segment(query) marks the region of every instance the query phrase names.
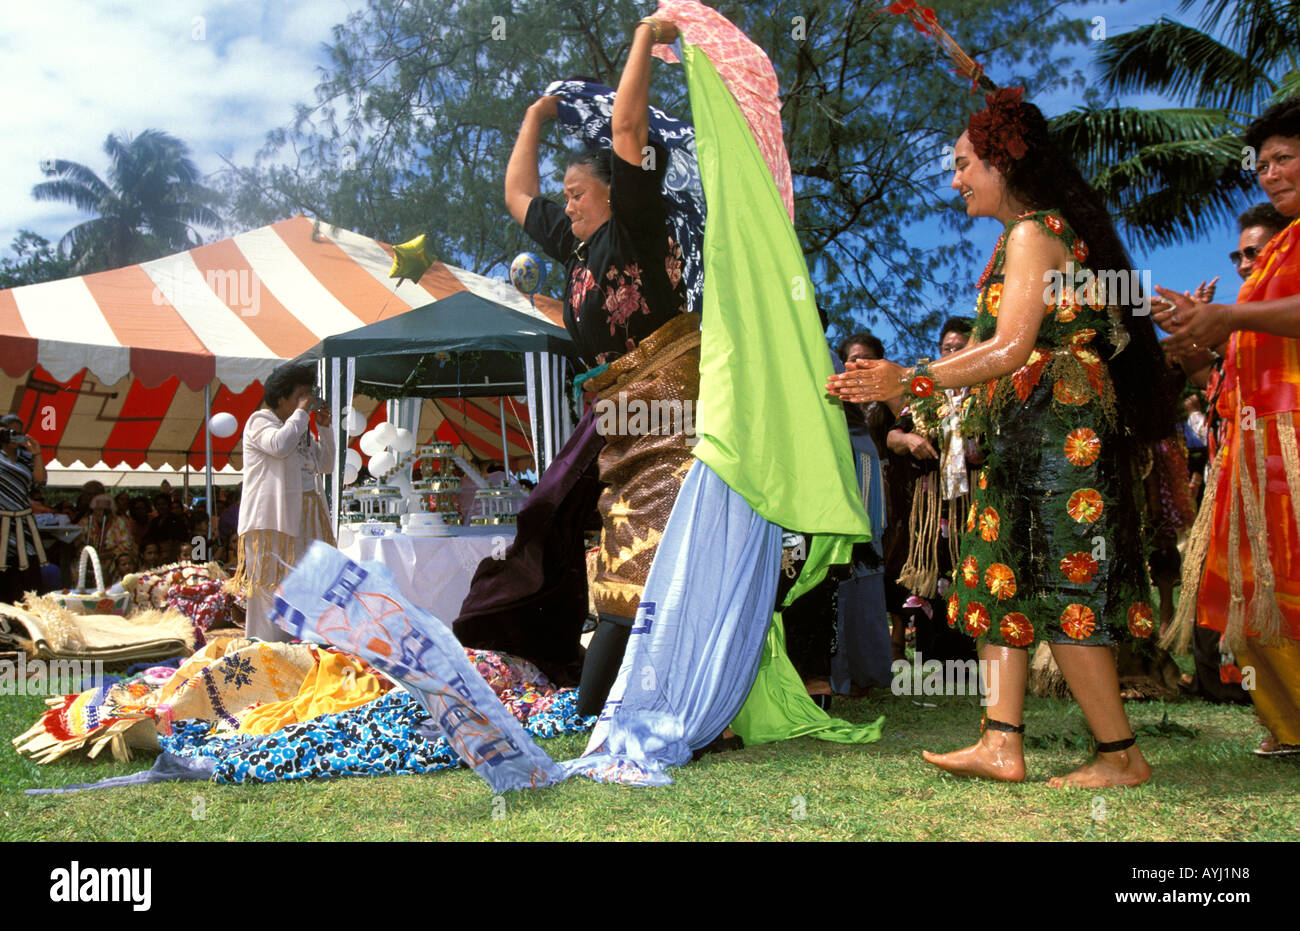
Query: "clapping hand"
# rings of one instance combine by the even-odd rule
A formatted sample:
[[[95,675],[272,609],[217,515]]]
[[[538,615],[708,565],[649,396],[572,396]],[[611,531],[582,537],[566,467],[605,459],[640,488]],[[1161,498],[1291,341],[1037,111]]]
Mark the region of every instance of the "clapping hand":
[[[844,373],[830,376],[827,382],[827,391],[845,401],[860,403],[891,400],[902,396],[904,392],[902,379],[907,369],[887,360],[858,360],[846,363]]]
[[[1233,331],[1232,316],[1228,305],[1215,304],[1157,286],[1156,290],[1165,300],[1165,305],[1154,312],[1154,320],[1163,329],[1173,334],[1165,343],[1169,352],[1175,356],[1181,356],[1189,351],[1212,348],[1224,342]]]
[[[1204,279],[1194,291],[1183,291],[1184,295],[1207,303],[1212,302],[1217,289],[1219,277],[1217,276],[1207,283]],[[1173,304],[1168,300],[1155,296],[1151,301],[1151,309],[1153,313],[1157,313],[1173,310]]]

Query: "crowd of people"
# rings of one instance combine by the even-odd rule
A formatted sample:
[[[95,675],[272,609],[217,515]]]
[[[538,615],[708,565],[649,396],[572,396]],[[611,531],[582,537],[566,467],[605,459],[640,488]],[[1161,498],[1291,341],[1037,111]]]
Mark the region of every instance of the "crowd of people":
[[[17,565],[17,539],[12,530],[8,535],[9,558],[5,567],[5,592],[0,601],[18,601],[23,591],[49,589],[52,583],[39,577],[39,564],[75,569],[82,548],[91,547],[98,557],[108,586],[126,575],[183,561],[216,562],[224,566],[234,559],[240,488],[217,487],[214,492],[214,517],[210,523],[204,500],[164,481],[155,491],[139,493],[121,491],[111,496],[100,481],[86,481],[78,493],[55,500],[55,494],[43,486],[45,475],[32,476],[32,460],[0,450],[0,465],[13,480],[4,490],[5,508],[16,514],[28,509],[32,515],[62,515],[59,525],[80,527],[83,532],[67,542],[39,535],[40,523],[34,521],[24,540],[33,575]],[[76,580],[59,575],[56,587],[70,587]],[[40,543],[42,552],[37,554],[35,544]]]

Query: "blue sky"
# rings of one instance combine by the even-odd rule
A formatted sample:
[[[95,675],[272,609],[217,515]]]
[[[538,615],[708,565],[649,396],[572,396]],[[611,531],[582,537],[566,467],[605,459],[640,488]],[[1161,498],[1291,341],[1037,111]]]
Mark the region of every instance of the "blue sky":
[[[103,174],[107,163],[101,147],[108,133],[160,128],[187,141],[201,170],[214,173],[230,161],[249,164],[269,131],[290,122],[294,104],[312,101],[331,28],[363,5],[363,0],[294,0],[268,5],[248,0],[172,0],[166,4],[81,0],[53,0],[42,4],[8,4],[0,48],[0,86],[22,89],[6,96],[9,141],[0,150],[0,245],[6,249],[19,228],[32,228],[53,241],[86,217],[66,205],[39,203],[30,198],[30,188],[43,179],[38,167],[42,158],[59,157],[83,162]],[[1226,256],[1236,244],[1236,228],[1226,224],[1203,241],[1149,252],[1131,248],[1136,265],[1151,270],[1154,282],[1181,289],[1193,287],[1204,277],[1222,276],[1220,297],[1235,295],[1236,278]],[[1180,15],[1176,0],[1130,0],[1126,2],[1084,2],[1068,8],[1086,19],[1102,15],[1111,35],[1166,15],[1192,23],[1196,14]],[[974,282],[1000,230],[987,220],[970,232],[966,274]],[[1082,102],[1064,93],[1038,97],[1037,101],[1050,116]],[[1088,70],[1095,43],[1063,50]],[[1155,98],[1133,96],[1119,102],[1147,107],[1164,103]]]

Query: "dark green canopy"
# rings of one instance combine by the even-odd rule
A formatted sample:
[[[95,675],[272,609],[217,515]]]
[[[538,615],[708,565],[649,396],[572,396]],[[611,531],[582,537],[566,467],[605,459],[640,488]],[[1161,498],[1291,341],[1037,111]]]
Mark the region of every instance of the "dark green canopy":
[[[523,352],[544,352],[573,356],[573,343],[565,330],[466,291],[461,292],[377,323],[328,337],[299,358],[356,358],[356,393],[378,399],[402,397],[468,397],[524,394],[525,384]]]

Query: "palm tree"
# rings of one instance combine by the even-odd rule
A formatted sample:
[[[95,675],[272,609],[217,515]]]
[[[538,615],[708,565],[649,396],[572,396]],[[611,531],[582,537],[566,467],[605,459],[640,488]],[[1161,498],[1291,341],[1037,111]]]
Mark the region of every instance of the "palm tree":
[[[219,228],[222,221],[212,208],[220,202],[219,195],[200,184],[200,175],[184,142],[161,131],[147,130],[134,137],[109,134],[103,148],[109,159],[108,182],[103,181],[93,170],[77,162],[56,159],[46,173],[55,179],[35,185],[31,193],[36,200],[67,202],[96,217],[71,228],[60,240],[59,246],[75,259],[74,274],[79,274],[120,267],[191,248],[202,243],[192,227]]]
[[[1242,138],[1246,125],[1270,103],[1300,93],[1300,0],[1204,0],[1197,28],[1163,17],[1156,22],[1104,40],[1098,55],[1103,89],[1113,96],[1123,93],[1155,93],[1172,97],[1184,106],[1158,109],[1129,107],[1079,108],[1054,119],[1051,126],[1058,143],[1073,154],[1115,213],[1124,220],[1133,239],[1149,247],[1195,239],[1233,216],[1256,192],[1253,165]],[[1198,0],[1180,0],[1179,13],[1186,13]]]

